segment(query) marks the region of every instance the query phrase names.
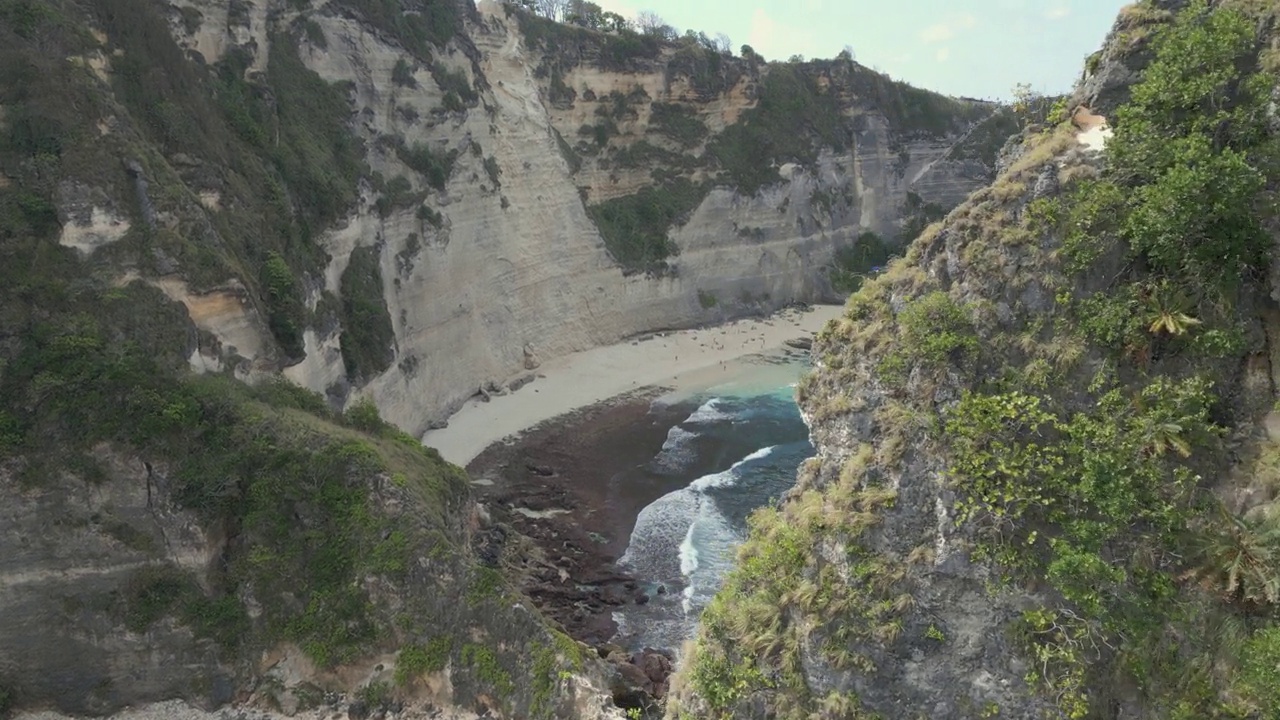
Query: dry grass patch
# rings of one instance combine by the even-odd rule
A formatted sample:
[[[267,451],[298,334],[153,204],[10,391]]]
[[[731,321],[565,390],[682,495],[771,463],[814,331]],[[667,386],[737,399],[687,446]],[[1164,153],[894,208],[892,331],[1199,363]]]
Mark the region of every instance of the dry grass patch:
[[[1172,18],[1172,13],[1167,10],[1156,7],[1148,0],[1142,0],[1120,8],[1116,22],[1120,27],[1129,28],[1149,24],[1166,22]],[[1258,0],[1247,0],[1255,3]]]

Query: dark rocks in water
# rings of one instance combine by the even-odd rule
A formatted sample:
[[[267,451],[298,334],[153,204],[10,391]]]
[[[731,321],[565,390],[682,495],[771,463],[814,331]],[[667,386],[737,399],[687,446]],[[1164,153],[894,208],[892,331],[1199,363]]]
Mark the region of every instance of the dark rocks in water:
[[[600,594],[600,600],[608,605],[616,606],[625,605],[627,601],[624,591],[614,586],[606,586]]]
[[[548,466],[542,465],[531,464],[526,464],[526,469],[531,473],[544,477],[550,477],[556,474],[554,469]]]
[[[650,691],[652,683],[642,669],[633,664],[624,662],[615,666],[617,671],[611,682],[611,692],[615,705],[624,708],[645,708],[651,704],[653,695]]]
[[[612,643],[603,643],[596,647],[597,654],[603,659],[607,659],[612,655],[617,654],[625,658],[625,654],[622,647]]]
[[[650,600],[650,596],[644,592],[638,594],[635,598],[635,605],[646,605]]]
[[[797,338],[786,340],[784,344],[788,346],[796,349],[808,351],[811,350],[813,342],[812,338]]]
[[[637,691],[654,700],[660,700],[666,696],[669,690],[669,679],[675,669],[670,652],[646,648],[630,656],[629,660],[617,664],[618,674],[614,688],[615,702],[618,702],[620,694],[635,703]],[[618,693],[620,683],[626,692]],[[629,706],[636,707],[637,703]]]
[[[449,425],[448,419],[442,420],[431,421],[428,425],[428,430],[439,430],[447,428]]]
[[[656,589],[656,593],[659,595],[664,595],[668,592],[665,584],[659,584]]]

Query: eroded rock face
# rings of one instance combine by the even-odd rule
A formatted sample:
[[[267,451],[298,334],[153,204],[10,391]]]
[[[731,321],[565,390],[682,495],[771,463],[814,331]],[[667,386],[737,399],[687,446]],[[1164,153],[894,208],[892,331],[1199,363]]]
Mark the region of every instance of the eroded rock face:
[[[56,706],[72,712],[107,712],[138,698],[190,697],[208,706],[232,700],[234,670],[221,660],[213,643],[194,642],[191,629],[168,621],[147,627],[143,617],[130,617],[123,597],[165,567],[178,567],[202,578],[218,556],[220,545],[192,514],[174,506],[166,468],[150,466],[138,457],[117,453],[104,446],[97,453],[104,478],[64,476],[25,488],[15,465],[0,468],[0,491],[6,499],[0,514],[0,617],[1,669],[10,688],[21,688],[25,696],[51,699]],[[209,682],[199,689],[192,688],[193,667]]]
[[[739,121],[757,103],[762,70],[737,59],[725,59],[724,88],[697,87],[676,47],[614,63],[602,58],[594,40],[550,46],[534,45],[501,3],[485,1],[476,9],[462,2],[465,30],[425,62],[351,12],[309,12],[298,52],[305,65],[330,82],[348,83],[357,133],[367,143],[370,167],[388,179],[403,177],[425,198],[426,215],[416,206],[379,210],[380,193],[367,187],[347,218],[319,239],[331,259],[322,277],[308,283],[311,308],[326,292],[336,294],[353,248],[378,247],[386,303],[395,333],[396,360],[361,386],[349,388],[339,342],[340,327],[309,327],[302,333],[306,356],[285,370],[290,379],[344,402],[369,396],[390,421],[415,434],[438,422],[488,380],[506,383],[533,364],[657,328],[688,326],[801,301],[833,298],[825,273],[835,251],[868,229],[890,239],[899,233],[909,195],[947,209],[990,177],[992,160],[949,158],[969,127],[993,110],[970,105],[966,118],[945,120],[932,132],[897,127],[877,105],[869,70],[850,65],[815,71],[822,91],[834,93],[852,128],[842,147],[817,147],[816,163],[783,165],[779,181],[748,194],[717,184],[668,231],[677,251],[662,276],[624,273],[605,246],[590,209],[655,185],[654,174],[682,172],[678,164],[702,154],[716,135]],[[227,26],[214,7],[194,26],[172,25],[180,42],[214,63],[233,49],[251,54],[249,74],[265,68],[271,40],[267,0],[259,0]],[[654,133],[654,107],[688,107],[707,136],[690,146]],[[404,163],[396,144],[455,154],[452,170],[439,188]],[[604,148],[595,148],[582,134],[622,97],[630,98]],[[461,109],[443,110],[449,94],[432,76],[450,72],[476,90],[479,98]],[[694,182],[716,182],[706,163],[687,176]],[[280,9],[279,25],[292,21],[289,9]]]

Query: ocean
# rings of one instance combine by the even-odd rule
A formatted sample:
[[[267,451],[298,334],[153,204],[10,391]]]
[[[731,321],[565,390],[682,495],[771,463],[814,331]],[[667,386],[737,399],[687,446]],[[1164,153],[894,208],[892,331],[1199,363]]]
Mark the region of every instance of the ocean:
[[[733,566],[737,548],[746,537],[746,520],[752,511],[773,501],[794,484],[798,466],[814,452],[794,399],[796,383],[808,366],[797,353],[749,357],[724,368],[718,377],[654,400],[669,416],[685,418],[668,429],[666,440],[644,471],[664,478],[677,488],[652,502],[639,513],[626,550],[618,563],[641,583],[652,599],[645,605],[626,605],[613,613],[620,630],[614,641],[629,650],[651,647],[679,651],[683,641],[693,637],[699,616]]]

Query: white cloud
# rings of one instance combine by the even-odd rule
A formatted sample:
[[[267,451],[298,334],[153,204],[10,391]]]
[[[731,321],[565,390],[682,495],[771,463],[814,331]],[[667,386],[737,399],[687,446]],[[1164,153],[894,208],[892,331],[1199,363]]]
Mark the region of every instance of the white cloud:
[[[614,12],[627,18],[634,20],[637,16],[640,9],[625,0],[596,0],[597,4],[604,10]]]
[[[935,54],[935,57],[938,62],[945,62],[949,59],[950,55],[950,48],[946,47],[942,47],[937,50]]]
[[[1050,20],[1058,20],[1066,17],[1071,13],[1071,9],[1065,5],[1059,5],[1050,8],[1045,13],[1045,17]]]
[[[955,37],[959,31],[972,27],[976,24],[976,20],[972,15],[964,14],[952,18],[947,21],[936,23],[925,28],[919,33],[920,40],[926,44],[932,44],[949,40]]]
[[[927,44],[949,40],[954,37],[954,32],[948,24],[941,23],[930,26],[921,31],[920,36],[921,40]]]
[[[746,42],[758,53],[771,60],[784,60],[794,54],[800,54],[810,57],[815,50],[816,44],[810,34],[799,28],[777,22],[762,9],[758,7],[752,14]]]

